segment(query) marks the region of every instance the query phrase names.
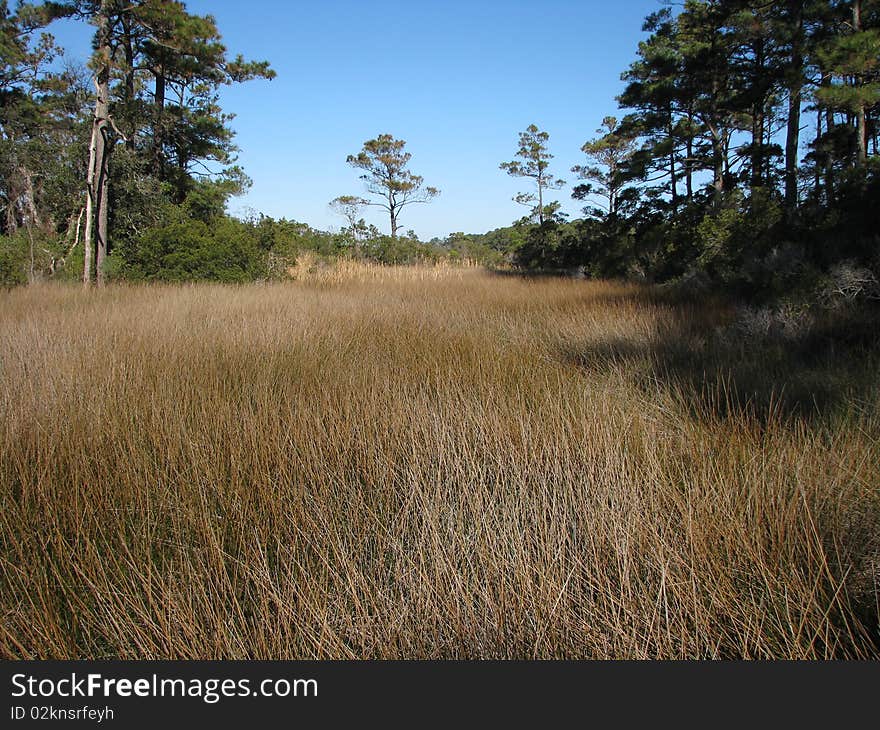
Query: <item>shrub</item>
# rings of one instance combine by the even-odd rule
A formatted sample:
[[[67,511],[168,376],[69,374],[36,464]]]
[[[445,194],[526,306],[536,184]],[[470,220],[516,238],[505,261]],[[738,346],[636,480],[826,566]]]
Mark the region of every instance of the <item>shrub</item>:
[[[835,307],[842,304],[862,300],[880,300],[880,283],[876,274],[869,268],[859,265],[854,261],[848,260],[839,263],[833,267],[822,283],[819,293],[820,299],[826,306]]]
[[[5,236],[0,238],[0,286],[10,287],[27,283],[27,248],[23,245],[19,237],[11,237]]]
[[[252,232],[245,224],[229,219],[223,219],[210,228],[202,221],[191,220],[166,226],[146,232],[133,255],[121,268],[129,278],[150,280],[179,281],[211,280],[225,282],[243,282],[266,276],[266,261]]]

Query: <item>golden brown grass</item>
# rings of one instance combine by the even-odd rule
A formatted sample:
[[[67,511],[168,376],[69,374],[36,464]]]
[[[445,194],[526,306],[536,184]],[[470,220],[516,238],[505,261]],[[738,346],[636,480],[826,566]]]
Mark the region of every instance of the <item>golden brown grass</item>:
[[[645,290],[617,284],[493,276],[475,269],[352,269],[315,271],[296,282],[247,286],[114,286],[88,293],[70,287],[33,287],[0,295],[0,597],[0,651],[7,657],[96,658],[744,657],[749,658],[878,657],[880,410],[875,383],[859,389],[842,384],[837,400],[815,413],[788,411],[771,398],[766,409],[732,393],[730,374],[685,357],[698,339],[731,316],[725,308],[666,304]],[[658,342],[680,354],[659,359]]]

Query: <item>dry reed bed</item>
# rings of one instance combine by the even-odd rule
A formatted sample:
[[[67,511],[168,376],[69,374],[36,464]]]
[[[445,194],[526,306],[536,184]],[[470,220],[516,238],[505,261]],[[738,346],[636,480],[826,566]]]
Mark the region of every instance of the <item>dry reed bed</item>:
[[[482,657],[877,657],[880,411],[877,398],[845,401],[833,416],[810,420],[696,408],[688,385],[660,377],[646,389],[643,358],[611,358],[591,366],[563,356],[572,349],[625,341],[637,352],[682,315],[635,288],[607,283],[519,280],[468,269],[334,269],[294,283],[242,287],[198,286],[109,287],[101,292],[42,286],[3,294],[0,312],[0,587],[2,591],[0,650],[7,657],[239,658]],[[719,320],[725,312],[694,309],[690,317]]]

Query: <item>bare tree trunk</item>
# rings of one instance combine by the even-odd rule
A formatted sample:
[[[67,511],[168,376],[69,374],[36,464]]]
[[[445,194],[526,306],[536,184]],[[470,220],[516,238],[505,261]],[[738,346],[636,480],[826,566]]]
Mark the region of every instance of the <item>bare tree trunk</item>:
[[[20,166],[18,170],[22,178],[24,190],[22,196],[23,205],[27,210],[27,217],[23,216],[26,222],[41,228],[41,223],[38,211],[36,205],[36,195],[31,172],[25,166]]]
[[[68,244],[73,237],[73,243],[69,245],[62,257],[58,261],[62,267],[65,265],[67,260],[79,244],[80,238],[80,229],[85,210],[85,206],[80,209],[78,214],[71,214],[68,225],[67,240]],[[53,274],[55,269],[53,264]],[[74,218],[75,220],[75,228],[74,225]]]
[[[74,250],[79,243],[80,239],[80,229],[83,216],[85,211],[85,207],[80,209],[77,219],[76,224],[74,242],[73,246],[68,253],[68,255]]]
[[[97,245],[96,256],[96,273],[98,285],[102,285],[106,282],[105,263],[108,252],[109,175],[108,171],[109,155],[109,145],[104,137],[101,163],[99,170],[99,180],[97,188],[98,198],[98,203],[96,211],[96,241]]]
[[[98,285],[105,283],[103,268],[108,250],[107,235],[109,176],[108,164],[110,147],[109,98],[109,89],[111,56],[110,37],[111,33],[109,11],[110,0],[102,0],[100,10],[97,16],[97,40],[96,59],[97,71],[95,80],[96,96],[88,177],[89,201],[94,220],[95,242],[95,266]],[[87,254],[84,278],[86,282],[91,280],[91,255]],[[92,216],[88,216],[87,227],[86,246],[91,249],[91,222]]]
[[[92,239],[94,203],[93,199],[96,153],[95,149],[98,132],[97,125],[93,123],[92,134],[90,144],[86,186],[85,227],[83,239],[84,245],[84,255],[83,282],[85,286],[89,286],[92,280],[92,265],[93,243]]]

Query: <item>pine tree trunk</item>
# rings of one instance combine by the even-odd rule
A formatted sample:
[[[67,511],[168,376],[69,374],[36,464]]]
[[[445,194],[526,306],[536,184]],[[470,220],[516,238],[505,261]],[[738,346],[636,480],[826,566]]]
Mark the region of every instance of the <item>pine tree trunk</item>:
[[[857,141],[857,166],[862,167],[866,164],[867,158],[867,138],[866,107],[863,99],[860,103],[856,113]],[[853,5],[853,29],[855,33],[860,33],[862,29],[861,18],[862,0],[854,0]],[[857,83],[863,82],[865,78],[858,78]]]
[[[122,21],[124,37],[123,42],[123,47],[126,65],[125,72],[125,103],[127,108],[130,108],[134,101],[135,97],[135,63],[134,44],[129,20],[127,15],[123,15]],[[135,148],[135,136],[129,128],[125,144],[127,148],[133,151]]]
[[[826,149],[824,156],[824,171],[825,199],[826,203],[830,203],[833,198],[834,184],[834,172],[832,156],[830,150]],[[830,134],[833,130],[836,124],[833,109],[829,106],[825,108],[826,126],[826,134]],[[825,74],[822,80],[822,86],[830,86],[831,82],[831,75]]]
[[[860,105],[857,114],[857,135],[858,141],[857,158],[857,162],[860,167],[865,166],[867,159],[867,136],[866,113],[864,105]]]
[[[685,169],[686,177],[686,197],[689,204],[693,199],[693,140],[692,131],[693,117],[690,111],[688,113],[688,124],[686,144],[686,165]]]
[[[816,133],[814,145],[814,149],[818,149],[818,141],[822,138],[823,118],[822,108],[817,105],[816,128]],[[818,201],[821,189],[821,172],[818,160],[817,159],[814,169],[814,196]]]
[[[543,226],[544,221],[543,198],[543,180],[540,175],[538,178],[538,216],[539,226]]]
[[[763,100],[755,103],[753,110],[751,153],[751,178],[750,183],[753,188],[762,186],[763,182],[763,148],[764,130],[763,107]]]
[[[164,134],[163,130],[166,87],[166,81],[162,67],[154,70],[155,76],[154,98],[155,116],[153,127],[153,158],[152,162],[153,172],[159,179],[164,179]]]
[[[713,186],[715,190],[715,199],[716,203],[720,202],[721,196],[724,191],[724,178],[725,162],[724,145],[721,136],[713,130],[712,135],[713,165]]]
[[[678,207],[678,190],[677,185],[678,181],[675,160],[675,153],[676,149],[673,134],[673,121],[672,112],[670,109],[667,128],[667,132],[669,136],[671,147],[669,156],[670,174],[670,182],[671,200],[673,215],[677,215]]]
[[[798,175],[800,122],[803,78],[803,4],[801,0],[790,0],[789,9],[794,27],[792,41],[791,57],[788,71],[789,75],[788,86],[788,114],[785,151],[785,206],[790,215],[798,206]]]
[[[755,78],[759,80],[756,86],[761,85],[760,97],[753,102],[752,113],[752,133],[750,163],[751,168],[750,183],[752,188],[761,187],[764,182],[764,150],[765,108],[767,93],[762,80],[766,74],[765,63],[765,46],[762,38],[755,42],[755,65],[754,72]]]

